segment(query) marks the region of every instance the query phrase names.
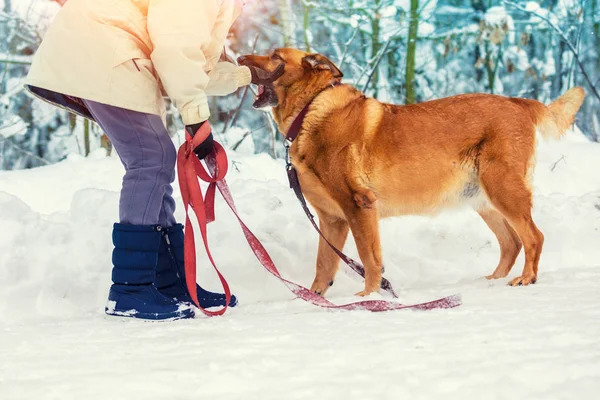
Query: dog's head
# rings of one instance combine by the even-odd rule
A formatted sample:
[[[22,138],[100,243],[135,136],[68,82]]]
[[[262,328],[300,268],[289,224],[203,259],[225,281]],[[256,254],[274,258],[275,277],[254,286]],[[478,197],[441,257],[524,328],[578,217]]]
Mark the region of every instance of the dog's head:
[[[254,66],[272,73],[282,62],[284,66],[284,73],[270,86],[259,86],[258,95],[253,105],[254,108],[276,107],[285,100],[292,88],[294,93],[301,90],[313,88],[317,91],[321,85],[325,87],[333,83],[340,81],[343,76],[342,72],[325,56],[318,54],[313,54],[290,48],[281,48],[273,51],[268,55],[264,56],[256,55],[249,55],[238,57],[239,65]]]

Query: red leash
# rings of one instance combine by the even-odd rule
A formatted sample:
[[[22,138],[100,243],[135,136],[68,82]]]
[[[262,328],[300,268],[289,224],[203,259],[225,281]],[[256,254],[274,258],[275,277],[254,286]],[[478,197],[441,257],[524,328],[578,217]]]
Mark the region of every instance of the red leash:
[[[207,316],[214,316],[224,314],[230,301],[231,293],[227,282],[216,266],[208,245],[207,232],[207,224],[215,220],[214,211],[215,187],[217,181],[223,180],[228,170],[228,161],[224,150],[220,144],[214,143],[217,156],[213,176],[209,175],[193,151],[198,146],[210,135],[211,131],[209,124],[205,123],[192,138],[186,130],[186,141],[179,149],[177,162],[179,183],[186,214],[184,242],[184,259],[186,280],[188,291],[195,305]],[[196,256],[194,232],[189,215],[190,206],[196,215],[207,254],[221,282],[226,298],[225,305],[220,311],[209,311],[201,307],[197,298],[196,281]],[[198,178],[209,183],[205,200],[203,197]]]
[[[208,257],[217,273],[225,292],[227,305],[231,295],[227,282],[216,266],[209,249],[207,238],[207,224],[214,221],[214,202],[216,187],[228,205],[235,215],[254,254],[265,269],[281,281],[297,296],[303,300],[320,307],[342,310],[366,310],[376,312],[405,309],[409,308],[423,310],[428,310],[440,308],[446,309],[456,307],[462,303],[459,295],[450,296],[429,302],[411,305],[406,305],[391,301],[381,300],[369,300],[341,305],[336,305],[323,297],[301,286],[282,277],[265,248],[240,218],[225,179],[228,167],[228,161],[225,151],[221,145],[215,142],[215,151],[205,159],[212,177],[195,155],[192,150],[204,141],[211,131],[209,124],[205,122],[193,138],[186,132],[186,141],[179,150],[178,157],[178,172],[182,195],[186,211],[185,240],[185,270],[188,289],[195,304],[207,316],[221,315],[226,311],[227,306],[216,312],[209,311],[199,307],[196,291],[196,265],[195,244],[193,230],[189,216],[189,205],[193,209],[196,215]],[[198,178],[210,184],[203,200]]]

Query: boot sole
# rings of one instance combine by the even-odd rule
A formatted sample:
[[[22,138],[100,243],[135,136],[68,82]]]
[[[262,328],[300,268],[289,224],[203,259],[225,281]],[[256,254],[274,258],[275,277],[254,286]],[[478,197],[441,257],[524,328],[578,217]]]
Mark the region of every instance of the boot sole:
[[[118,317],[123,318],[136,319],[148,321],[172,321],[184,319],[193,319],[195,315],[194,311],[191,309],[180,311],[177,315],[169,314],[143,313],[127,311],[122,311],[110,310],[107,308],[105,308],[105,314],[112,317]]]

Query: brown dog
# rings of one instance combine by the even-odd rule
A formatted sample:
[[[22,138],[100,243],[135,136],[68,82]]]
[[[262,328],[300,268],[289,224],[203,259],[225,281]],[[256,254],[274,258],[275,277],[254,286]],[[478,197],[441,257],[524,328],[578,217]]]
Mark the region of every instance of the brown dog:
[[[507,277],[523,245],[525,250],[525,264],[522,275],[510,281],[510,285],[527,285],[536,282],[539,262],[544,237],[531,218],[532,203],[531,180],[535,162],[536,128],[544,138],[559,139],[573,122],[584,98],[583,88],[573,88],[548,107],[535,100],[510,98],[486,94],[467,94],[406,106],[386,104],[367,97],[350,85],[332,85],[341,81],[342,72],[326,57],[293,49],[279,49],[266,56],[241,56],[238,62],[272,71],[281,63],[285,64],[285,73],[270,88],[260,88],[254,107],[271,106],[280,131],[285,134],[300,111],[313,100],[298,136],[291,149],[292,164],[296,167],[305,196],[317,212],[324,235],[338,248],[342,248],[351,229],[366,272],[365,289],[358,295],[367,295],[379,289],[382,276],[382,259],[378,225],[379,218],[410,214],[432,214],[446,208],[467,204],[474,208],[498,238],[501,252],[499,264],[489,279]],[[323,295],[332,283],[339,266],[339,259],[321,238],[319,243],[313,291]]]

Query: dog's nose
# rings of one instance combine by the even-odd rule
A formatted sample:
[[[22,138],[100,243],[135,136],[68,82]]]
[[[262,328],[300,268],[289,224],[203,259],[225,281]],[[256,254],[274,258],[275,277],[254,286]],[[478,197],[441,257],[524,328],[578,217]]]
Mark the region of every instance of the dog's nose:
[[[239,64],[244,64],[247,59],[246,56],[239,56],[237,60]]]

